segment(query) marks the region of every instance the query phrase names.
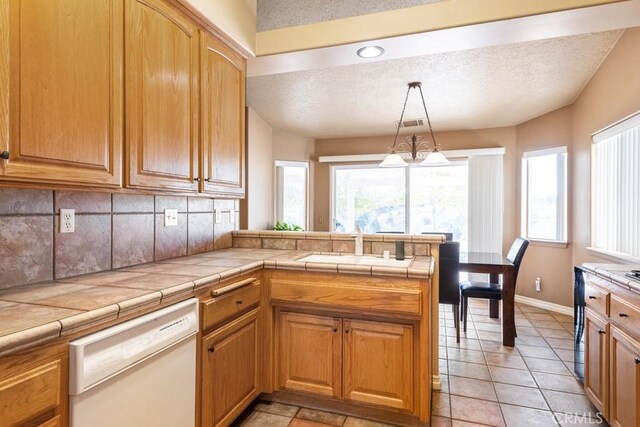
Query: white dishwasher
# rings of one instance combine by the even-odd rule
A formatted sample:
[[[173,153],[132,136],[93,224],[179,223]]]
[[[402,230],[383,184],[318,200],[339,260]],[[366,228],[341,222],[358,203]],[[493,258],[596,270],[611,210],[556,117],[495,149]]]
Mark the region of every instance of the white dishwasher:
[[[70,377],[69,390],[70,426],[75,427],[142,427],[155,426],[178,427],[193,427],[195,423],[196,353],[196,335],[198,331],[198,300],[194,298],[148,314],[87,336],[70,343]]]

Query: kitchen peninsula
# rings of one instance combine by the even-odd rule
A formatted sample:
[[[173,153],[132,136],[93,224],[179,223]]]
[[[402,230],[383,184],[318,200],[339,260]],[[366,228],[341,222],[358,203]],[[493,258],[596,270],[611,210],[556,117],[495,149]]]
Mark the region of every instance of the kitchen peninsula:
[[[401,238],[412,259],[406,268],[387,265],[343,264],[340,260],[354,242],[350,235],[323,233],[295,233],[235,231],[232,248],[0,291],[0,400],[8,403],[0,408],[2,418],[11,416],[14,423],[51,421],[53,425],[67,425],[68,341],[193,297],[200,299],[200,327],[196,369],[199,399],[196,410],[199,425],[229,425],[256,397],[281,402],[300,403],[400,425],[428,425],[432,388],[438,378],[431,361],[437,360],[437,291],[431,284],[437,281],[437,252],[443,236],[364,235],[364,253],[376,253]],[[306,262],[302,259],[314,253],[335,256],[335,262]],[[37,399],[22,398],[37,391]],[[46,379],[47,388],[39,388]]]

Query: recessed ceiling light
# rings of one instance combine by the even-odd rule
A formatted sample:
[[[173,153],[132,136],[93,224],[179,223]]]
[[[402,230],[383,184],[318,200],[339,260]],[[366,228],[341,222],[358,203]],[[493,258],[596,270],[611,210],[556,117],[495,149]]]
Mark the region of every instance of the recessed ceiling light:
[[[365,58],[374,58],[380,56],[384,53],[384,49],[382,47],[376,46],[368,46],[361,48],[357,51],[357,55],[360,57]]]

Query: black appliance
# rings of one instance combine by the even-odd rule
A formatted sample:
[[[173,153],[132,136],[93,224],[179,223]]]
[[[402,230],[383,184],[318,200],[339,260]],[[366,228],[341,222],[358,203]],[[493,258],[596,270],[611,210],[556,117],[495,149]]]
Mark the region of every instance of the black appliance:
[[[584,354],[585,346],[584,339],[585,317],[585,290],[584,271],[579,267],[574,267],[574,372],[576,377],[580,382],[584,383]]]

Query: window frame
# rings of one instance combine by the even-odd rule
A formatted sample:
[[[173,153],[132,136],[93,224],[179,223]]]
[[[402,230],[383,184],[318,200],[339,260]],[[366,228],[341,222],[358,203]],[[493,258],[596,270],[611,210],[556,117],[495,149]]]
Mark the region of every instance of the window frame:
[[[562,245],[566,247],[568,243],[568,153],[567,146],[558,146],[554,147],[526,151],[522,153],[521,170],[521,235],[531,241],[536,242]],[[528,159],[550,155],[556,155],[556,165],[558,177],[556,184],[556,217],[562,219],[556,223],[556,238],[552,239],[547,239],[529,236],[529,174]]]
[[[308,230],[310,219],[310,171],[309,173],[310,165],[308,161],[307,161],[274,160],[274,171],[273,178],[275,190],[273,196],[273,217],[275,221],[281,221],[278,218],[279,202],[282,198],[283,194],[282,195],[283,190],[278,182],[278,167],[299,167],[305,169],[305,220],[304,224],[301,224],[304,230]]]
[[[330,214],[330,232],[335,232],[336,214],[335,216],[336,200],[335,183],[336,171],[342,169],[375,169],[379,168],[379,162],[363,162],[353,163],[346,162],[338,164],[330,164],[330,184],[329,188]],[[425,167],[418,164],[410,164],[406,167],[396,168],[404,170],[405,190],[405,234],[410,234],[410,229],[411,225],[410,220],[411,198],[410,181],[410,168],[416,168]],[[468,165],[468,158],[459,158],[453,159],[450,158],[451,164],[464,163]],[[437,168],[442,166],[428,166],[431,168]],[[447,165],[443,167],[446,167],[451,165]]]

